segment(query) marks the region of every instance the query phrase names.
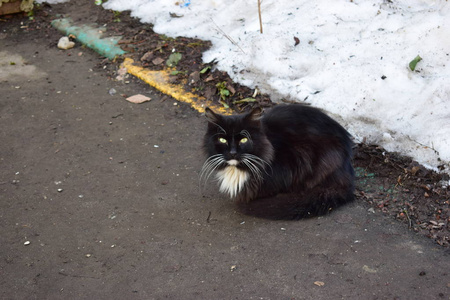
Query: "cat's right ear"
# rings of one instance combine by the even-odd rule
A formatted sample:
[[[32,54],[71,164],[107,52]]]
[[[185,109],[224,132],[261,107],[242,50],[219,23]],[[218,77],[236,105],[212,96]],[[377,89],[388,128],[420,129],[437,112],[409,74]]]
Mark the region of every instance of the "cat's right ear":
[[[257,107],[250,111],[246,117],[248,119],[252,121],[259,121],[261,119],[264,112],[263,108]]]
[[[206,107],[205,110],[205,115],[208,121],[209,122],[214,124],[218,123],[220,116],[212,111],[209,107]]]

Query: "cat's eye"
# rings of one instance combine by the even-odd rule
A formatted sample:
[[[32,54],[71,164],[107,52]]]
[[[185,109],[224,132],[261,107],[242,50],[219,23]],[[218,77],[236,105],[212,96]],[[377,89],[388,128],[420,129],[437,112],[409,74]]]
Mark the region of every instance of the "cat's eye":
[[[240,142],[242,144],[247,143],[248,142],[248,138],[245,138],[245,137],[241,139]]]
[[[225,144],[227,143],[227,140],[224,138],[219,138],[219,142]]]

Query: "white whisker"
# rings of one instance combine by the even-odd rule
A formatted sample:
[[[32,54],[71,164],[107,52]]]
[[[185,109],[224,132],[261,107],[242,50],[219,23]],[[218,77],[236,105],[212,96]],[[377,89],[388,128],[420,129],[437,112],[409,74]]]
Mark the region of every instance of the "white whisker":
[[[200,174],[200,187],[203,185],[202,182],[206,185],[210,177],[218,167],[222,164],[226,162],[222,154],[217,154],[208,158],[203,165]]]
[[[241,155],[241,160],[235,160],[235,159],[227,161],[222,154],[215,154],[208,158],[203,165],[200,174],[200,189],[206,184],[213,173],[217,171],[216,178],[219,184],[219,189],[221,192],[229,194],[232,198],[236,197],[240,192],[244,191],[248,180],[254,180],[259,186],[264,180],[263,172],[268,175],[267,169],[271,169],[270,163],[253,154],[246,153]],[[238,166],[242,163],[242,167]],[[243,135],[248,138],[244,133]]]
[[[258,166],[258,170],[259,169],[263,171],[268,175],[271,175],[267,172],[266,168],[270,169],[271,174],[272,172],[272,168],[270,164],[271,163],[269,163],[263,159],[262,159],[259,157],[252,154],[247,153],[242,155],[243,157],[249,160],[254,164]]]
[[[256,179],[256,180],[261,181],[262,179],[261,171],[252,161],[247,158],[244,158],[242,161],[249,169]]]

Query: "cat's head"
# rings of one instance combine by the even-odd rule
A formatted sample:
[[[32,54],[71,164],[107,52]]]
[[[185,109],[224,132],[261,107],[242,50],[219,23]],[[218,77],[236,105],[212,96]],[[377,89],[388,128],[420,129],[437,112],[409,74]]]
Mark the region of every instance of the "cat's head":
[[[262,109],[257,108],[248,113],[239,115],[226,116],[214,113],[211,109],[206,108],[205,114],[208,121],[208,126],[204,141],[204,148],[208,158],[217,157],[220,162],[216,168],[219,169],[229,166],[235,166],[241,169],[251,169],[255,167],[260,169],[264,169],[266,163],[270,164],[273,154],[273,149],[265,134],[261,123]]]

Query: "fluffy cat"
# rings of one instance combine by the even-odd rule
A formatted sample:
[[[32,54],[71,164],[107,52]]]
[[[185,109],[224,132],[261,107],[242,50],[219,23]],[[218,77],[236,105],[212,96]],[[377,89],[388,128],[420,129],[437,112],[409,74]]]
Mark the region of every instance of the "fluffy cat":
[[[226,116],[215,113],[207,107],[205,114],[208,121],[207,131],[204,138],[204,149],[208,158],[202,167],[201,180],[206,182],[215,172],[220,192],[226,193],[232,198],[236,199],[244,213],[272,219],[295,219],[312,216],[322,215],[343,204],[354,199],[354,172],[351,162],[353,144],[347,131],[334,120],[317,108],[299,104],[278,105],[264,113],[259,107],[246,114]]]

